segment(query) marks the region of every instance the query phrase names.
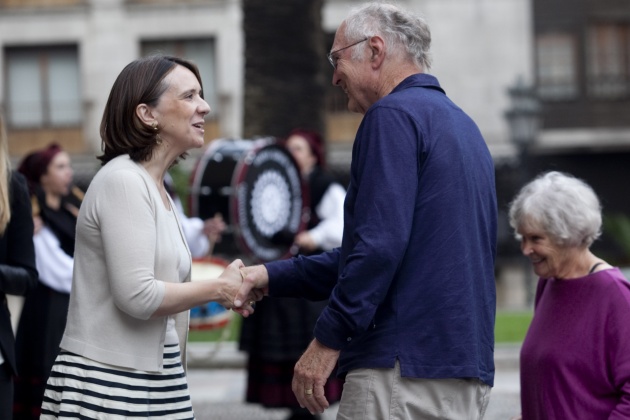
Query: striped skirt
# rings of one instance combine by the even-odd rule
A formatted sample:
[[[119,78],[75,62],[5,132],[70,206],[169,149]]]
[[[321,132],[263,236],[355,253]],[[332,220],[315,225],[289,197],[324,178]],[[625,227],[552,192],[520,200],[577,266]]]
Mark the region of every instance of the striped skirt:
[[[90,419],[122,419],[131,417],[177,419],[195,419],[186,378],[181,362],[179,345],[166,345],[164,356],[164,369],[160,372],[149,372],[117,367],[97,362],[78,355],[62,351],[56,360],[47,384],[41,411],[41,419],[69,418]]]

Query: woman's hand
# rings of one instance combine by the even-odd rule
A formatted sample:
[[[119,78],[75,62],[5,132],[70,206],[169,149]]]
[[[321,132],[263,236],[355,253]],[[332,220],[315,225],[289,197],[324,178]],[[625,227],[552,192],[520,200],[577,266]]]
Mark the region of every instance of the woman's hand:
[[[241,260],[237,259],[227,266],[225,270],[216,278],[182,283],[164,282],[165,292],[162,302],[158,308],[152,315],[152,317],[166,316],[181,312],[206,303],[212,301],[216,302],[228,309],[234,309],[234,298],[242,287],[243,279],[240,269],[245,267]],[[237,312],[246,317],[254,312],[254,305],[256,301],[262,299],[263,293],[259,290],[253,290],[245,296],[245,304],[237,306]]]
[[[243,285],[244,274],[240,270],[246,268],[241,260],[237,259],[228,266],[219,277],[219,280],[223,282],[220,291],[220,296],[217,302],[229,309],[233,309],[238,313],[245,317],[254,313],[254,309],[255,303],[263,298],[263,291],[258,289],[250,289],[245,296],[244,303],[236,307],[234,299]]]
[[[240,288],[242,283],[242,277],[239,269],[245,266],[240,259],[236,259],[225,268],[225,269],[218,277],[220,284],[218,295],[215,300],[217,302],[230,310],[234,305],[233,299]]]

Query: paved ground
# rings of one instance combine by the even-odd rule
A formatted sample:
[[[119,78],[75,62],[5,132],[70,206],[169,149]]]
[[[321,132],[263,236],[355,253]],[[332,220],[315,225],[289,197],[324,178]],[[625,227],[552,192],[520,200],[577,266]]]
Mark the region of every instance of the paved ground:
[[[287,410],[268,410],[256,405],[243,403],[246,374],[242,366],[244,355],[238,352],[229,344],[224,343],[218,352],[205,346],[196,346],[193,342],[189,352],[189,383],[197,420],[252,420],[256,419],[273,420],[283,420],[287,415]],[[497,369],[493,391],[485,420],[508,420],[520,412],[518,362],[518,346],[501,346],[496,352]],[[331,420],[335,418],[337,406],[332,406],[324,415],[322,420]]]
[[[189,375],[193,405],[196,412],[197,420],[252,420],[256,419],[281,420],[287,417],[287,410],[266,410],[259,406],[243,403],[245,372],[241,369],[206,369],[191,369]],[[507,420],[520,412],[520,406],[518,390],[514,385],[518,380],[518,372],[501,372],[497,373],[497,382],[494,387],[485,420]],[[331,420],[335,418],[337,406],[332,406],[325,414],[322,420]]]

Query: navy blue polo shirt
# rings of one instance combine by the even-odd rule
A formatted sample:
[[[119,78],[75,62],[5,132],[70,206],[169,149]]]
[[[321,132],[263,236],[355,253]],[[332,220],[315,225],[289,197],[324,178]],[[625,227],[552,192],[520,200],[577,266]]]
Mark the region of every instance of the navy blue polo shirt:
[[[270,296],[301,296],[314,300],[330,298],[315,327],[314,335],[323,345],[340,350],[339,373],[359,368],[392,368],[399,359],[402,376],[424,378],[478,378],[492,386],[494,377],[495,263],[497,211],[493,161],[478,127],[461,109],[448,99],[435,77],[417,73],[407,78],[392,91],[368,109],[358,130],[352,152],[351,177],[344,206],[344,230],[342,246],[330,252],[311,257],[300,257],[266,264],[270,276]]]

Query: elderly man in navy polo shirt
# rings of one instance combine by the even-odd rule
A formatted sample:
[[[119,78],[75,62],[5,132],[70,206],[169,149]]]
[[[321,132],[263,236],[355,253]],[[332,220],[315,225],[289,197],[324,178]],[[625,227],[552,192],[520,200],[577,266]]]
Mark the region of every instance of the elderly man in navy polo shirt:
[[[352,12],[337,30],[329,60],[334,68],[333,83],[347,93],[349,110],[364,114],[353,145],[350,182],[345,203],[345,223],[342,246],[324,254],[269,263],[243,269],[244,284],[234,303],[239,306],[250,287],[264,288],[270,296],[300,296],[315,300],[330,298],[314,330],[314,339],[294,369],[293,390],[301,404],[312,413],[320,413],[329,406],[322,387],[336,365],[346,379],[337,419],[482,419],[494,379],[493,351],[494,347],[496,226],[497,212],[493,161],[477,125],[447,97],[434,76],[425,73],[429,68],[430,31],[424,20],[391,4],[367,4]]]

